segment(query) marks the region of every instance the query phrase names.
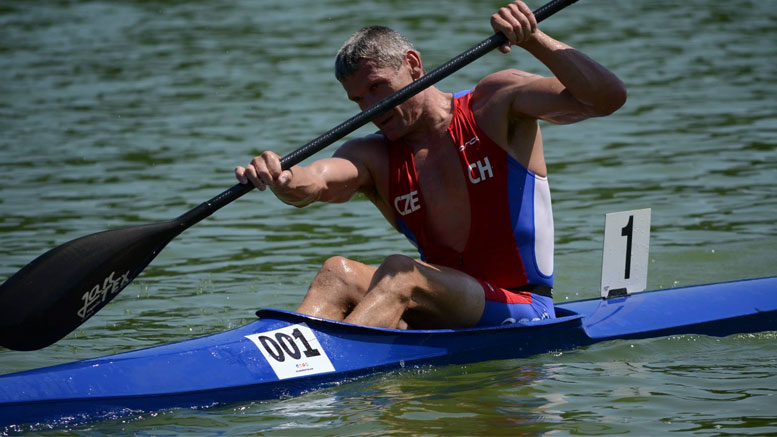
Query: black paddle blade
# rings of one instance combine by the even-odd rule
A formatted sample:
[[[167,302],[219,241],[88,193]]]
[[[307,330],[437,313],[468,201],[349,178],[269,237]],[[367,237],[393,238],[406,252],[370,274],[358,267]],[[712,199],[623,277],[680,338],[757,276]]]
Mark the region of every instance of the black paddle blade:
[[[130,227],[93,234],[68,242],[45,253],[23,268],[0,286],[0,346],[15,350],[26,351],[38,349],[54,343],[75,329],[111,300],[145,268],[169,241],[186,228],[177,220],[167,222]]]

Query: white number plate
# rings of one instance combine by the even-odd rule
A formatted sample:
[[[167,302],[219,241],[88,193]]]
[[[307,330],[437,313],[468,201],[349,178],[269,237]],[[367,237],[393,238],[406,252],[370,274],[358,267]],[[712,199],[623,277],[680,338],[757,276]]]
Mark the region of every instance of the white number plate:
[[[312,330],[306,324],[302,323],[275,330],[245,336],[255,344],[266,359],[279,379],[284,379],[313,374],[331,372],[335,370],[326,353],[319,343]]]
[[[601,294],[603,298],[643,291],[647,285],[647,278],[651,216],[651,209],[644,209],[605,214],[605,230],[602,265],[601,286]]]

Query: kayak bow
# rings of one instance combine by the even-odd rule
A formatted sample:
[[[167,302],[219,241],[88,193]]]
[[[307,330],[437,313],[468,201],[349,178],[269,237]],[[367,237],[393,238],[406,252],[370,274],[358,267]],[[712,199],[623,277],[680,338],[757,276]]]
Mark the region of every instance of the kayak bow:
[[[264,309],[257,312],[259,319],[236,329],[212,335],[125,353],[0,376],[0,427],[33,423],[47,423],[60,426],[165,409],[203,407],[291,396],[377,372],[405,367],[456,364],[502,359],[522,358],[551,351],[569,349],[615,339],[635,339],[684,334],[722,335],[777,330],[777,277],[756,279],[644,292],[618,298],[575,301],[556,305],[556,319],[481,328],[407,331],[366,327],[325,320],[287,311]]]

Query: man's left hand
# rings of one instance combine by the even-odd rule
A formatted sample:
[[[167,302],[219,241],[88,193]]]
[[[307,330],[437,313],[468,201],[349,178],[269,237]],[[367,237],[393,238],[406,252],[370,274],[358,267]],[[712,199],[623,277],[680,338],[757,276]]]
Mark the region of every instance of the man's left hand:
[[[511,50],[510,45],[519,45],[533,39],[537,28],[537,22],[530,8],[522,1],[515,1],[498,10],[491,18],[491,25],[495,32],[501,32],[507,37],[508,42],[498,48],[502,53],[509,53]]]

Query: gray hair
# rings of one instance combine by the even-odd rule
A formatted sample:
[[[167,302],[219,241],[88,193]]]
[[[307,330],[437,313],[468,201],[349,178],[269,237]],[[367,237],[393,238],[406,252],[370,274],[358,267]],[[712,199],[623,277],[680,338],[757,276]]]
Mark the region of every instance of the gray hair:
[[[397,71],[404,61],[407,51],[415,49],[413,45],[401,34],[385,26],[369,26],[359,30],[350,37],[338,51],[335,62],[335,74],[338,80],[342,81],[356,72],[362,60],[371,60],[381,67],[392,67]]]

